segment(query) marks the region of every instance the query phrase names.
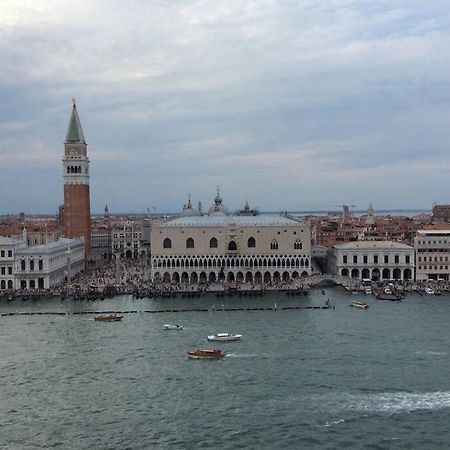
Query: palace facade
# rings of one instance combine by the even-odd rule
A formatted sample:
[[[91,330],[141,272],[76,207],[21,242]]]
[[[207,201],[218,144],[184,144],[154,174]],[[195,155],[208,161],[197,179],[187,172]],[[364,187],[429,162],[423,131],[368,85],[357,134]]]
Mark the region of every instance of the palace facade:
[[[218,193],[213,204],[206,215],[191,206],[190,200],[178,218],[163,219],[152,224],[151,233],[151,276],[154,281],[191,283],[214,282],[244,282],[266,283],[290,280],[311,274],[311,230],[309,224],[285,214],[260,214],[246,205],[243,210],[231,215],[224,205]]]

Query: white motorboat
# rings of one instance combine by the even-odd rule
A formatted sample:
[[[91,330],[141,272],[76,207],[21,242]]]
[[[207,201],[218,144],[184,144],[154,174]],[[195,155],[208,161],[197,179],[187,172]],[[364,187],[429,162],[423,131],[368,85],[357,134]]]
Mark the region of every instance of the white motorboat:
[[[367,286],[364,288],[365,292],[366,295],[370,295],[372,294],[372,290],[371,287]]]
[[[181,330],[184,328],[180,325],[176,324],[177,325],[169,324],[164,324],[163,327],[166,330]]]
[[[243,335],[238,334],[224,333],[217,333],[219,334],[215,334],[207,336],[208,341],[236,341],[241,339]]]
[[[363,302],[356,301],[352,301],[350,306],[362,309],[366,309],[370,307],[369,306],[367,303]]]
[[[392,291],[389,286],[386,286],[384,289],[385,294],[390,295],[392,294]]]
[[[428,287],[425,288],[425,293],[429,295],[435,295],[435,294],[434,290]]]

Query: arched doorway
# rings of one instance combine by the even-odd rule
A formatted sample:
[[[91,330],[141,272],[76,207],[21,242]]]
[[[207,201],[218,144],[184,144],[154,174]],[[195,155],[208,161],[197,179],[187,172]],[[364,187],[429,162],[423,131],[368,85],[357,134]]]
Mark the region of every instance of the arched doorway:
[[[33,279],[29,281],[29,285],[30,289],[35,289],[36,285],[35,287],[35,279],[34,281]]]
[[[346,268],[345,268],[341,270],[341,276],[348,277],[349,275],[349,270]]]
[[[280,273],[277,271],[275,271],[273,275],[273,281],[276,283],[280,282]]]
[[[383,280],[389,280],[391,278],[391,274],[390,269],[386,268],[382,270],[382,276]]]
[[[369,269],[365,268],[366,269],[362,269],[362,278],[365,279],[369,279],[370,277],[370,273]]]
[[[40,289],[44,289],[44,279],[42,278],[38,278],[38,288]]]
[[[201,272],[200,275],[200,282],[203,283],[207,282],[207,276],[205,272]]]
[[[286,271],[284,272],[283,272],[282,276],[282,280],[285,282],[289,281],[289,279],[290,277],[288,272]]]
[[[262,281],[262,276],[261,272],[258,271],[255,273],[254,280],[256,283],[261,283]]]
[[[165,272],[163,276],[163,282],[166,283],[170,283],[171,279],[170,273],[169,272]]]
[[[245,281],[248,282],[253,282],[253,277],[252,273],[248,271],[247,273],[246,271],[245,277]]]
[[[157,282],[161,281],[161,276],[159,272],[156,272],[154,275],[154,280]]]
[[[399,268],[395,268],[393,271],[392,275],[393,279],[398,280],[402,279],[401,278],[401,270]]]
[[[296,271],[295,270],[292,274],[292,277],[295,281],[295,279],[299,278],[299,273]]]
[[[174,272],[172,276],[172,281],[178,283],[179,283],[180,279],[180,277],[178,272]]]
[[[5,280],[1,280],[0,284],[0,288],[1,290],[5,290],[6,288],[6,282]]]
[[[198,283],[198,274],[196,272],[192,272],[191,277],[191,283]]]
[[[412,278],[412,273],[411,269],[408,268],[404,270],[404,280],[411,280]]]
[[[235,279],[234,274],[233,272],[229,272],[227,275],[227,281],[230,282],[234,282]]]
[[[225,279],[225,275],[223,271],[220,271],[220,272],[218,276],[218,280],[219,282],[223,282]]]
[[[270,283],[271,281],[271,276],[270,272],[266,271],[263,278],[265,283]]]
[[[126,258],[132,258],[133,255],[131,250],[127,250],[125,254]]]
[[[304,271],[303,271],[301,275],[303,277],[308,277],[309,276],[308,272]]]
[[[244,281],[244,276],[242,272],[240,270],[238,273],[237,271],[236,277],[236,281],[240,283]]]
[[[20,285],[21,283],[21,289],[26,289],[27,287],[27,285],[26,280],[21,280]]]
[[[8,289],[12,289],[13,288],[13,284],[12,280],[8,280]]]
[[[359,278],[359,269],[354,269],[356,268],[352,269],[351,274],[351,278]]]
[[[375,281],[379,281],[380,279],[380,271],[377,267],[376,269],[373,269],[372,274],[372,280]]]
[[[210,272],[209,275],[209,282],[213,283],[216,282],[216,274],[214,272]]]

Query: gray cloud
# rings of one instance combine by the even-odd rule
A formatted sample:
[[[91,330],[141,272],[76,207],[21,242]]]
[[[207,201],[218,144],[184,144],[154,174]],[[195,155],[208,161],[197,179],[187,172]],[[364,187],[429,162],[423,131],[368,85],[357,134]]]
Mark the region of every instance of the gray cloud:
[[[2,186],[20,182],[14,195],[1,187],[0,211],[54,211],[62,199],[60,163],[72,96],[76,97],[92,163],[91,209],[99,212],[107,202],[113,211],[138,211],[152,204],[160,211],[178,210],[188,193],[208,204],[218,183],[229,206],[236,209],[246,198],[266,210],[297,209],[303,205],[330,205],[349,201],[363,208],[371,201],[380,207],[429,207],[434,200],[449,202],[445,194],[450,190],[447,117],[450,111],[449,56],[449,8],[446,1],[389,0],[341,0],[319,1],[231,0],[226,2],[194,1],[80,1],[76,7],[55,0],[35,2],[20,0],[0,5],[0,52],[3,61],[0,76],[0,158]]]

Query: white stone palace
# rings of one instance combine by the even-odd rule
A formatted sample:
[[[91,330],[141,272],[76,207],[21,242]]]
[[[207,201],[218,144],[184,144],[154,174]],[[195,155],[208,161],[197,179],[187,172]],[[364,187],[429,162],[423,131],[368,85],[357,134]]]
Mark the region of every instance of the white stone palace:
[[[334,270],[337,274],[357,279],[370,279],[374,281],[389,280],[413,280],[415,267],[414,260],[414,248],[405,244],[389,241],[355,241],[334,246],[335,266]]]
[[[207,214],[201,214],[201,203],[196,210],[189,201],[178,218],[166,219],[153,223],[151,231],[151,279],[166,282],[196,283],[201,282],[272,282],[287,281],[311,274],[311,230],[309,224],[285,214],[260,214],[246,204],[243,210],[231,215],[222,202],[219,192]]]

